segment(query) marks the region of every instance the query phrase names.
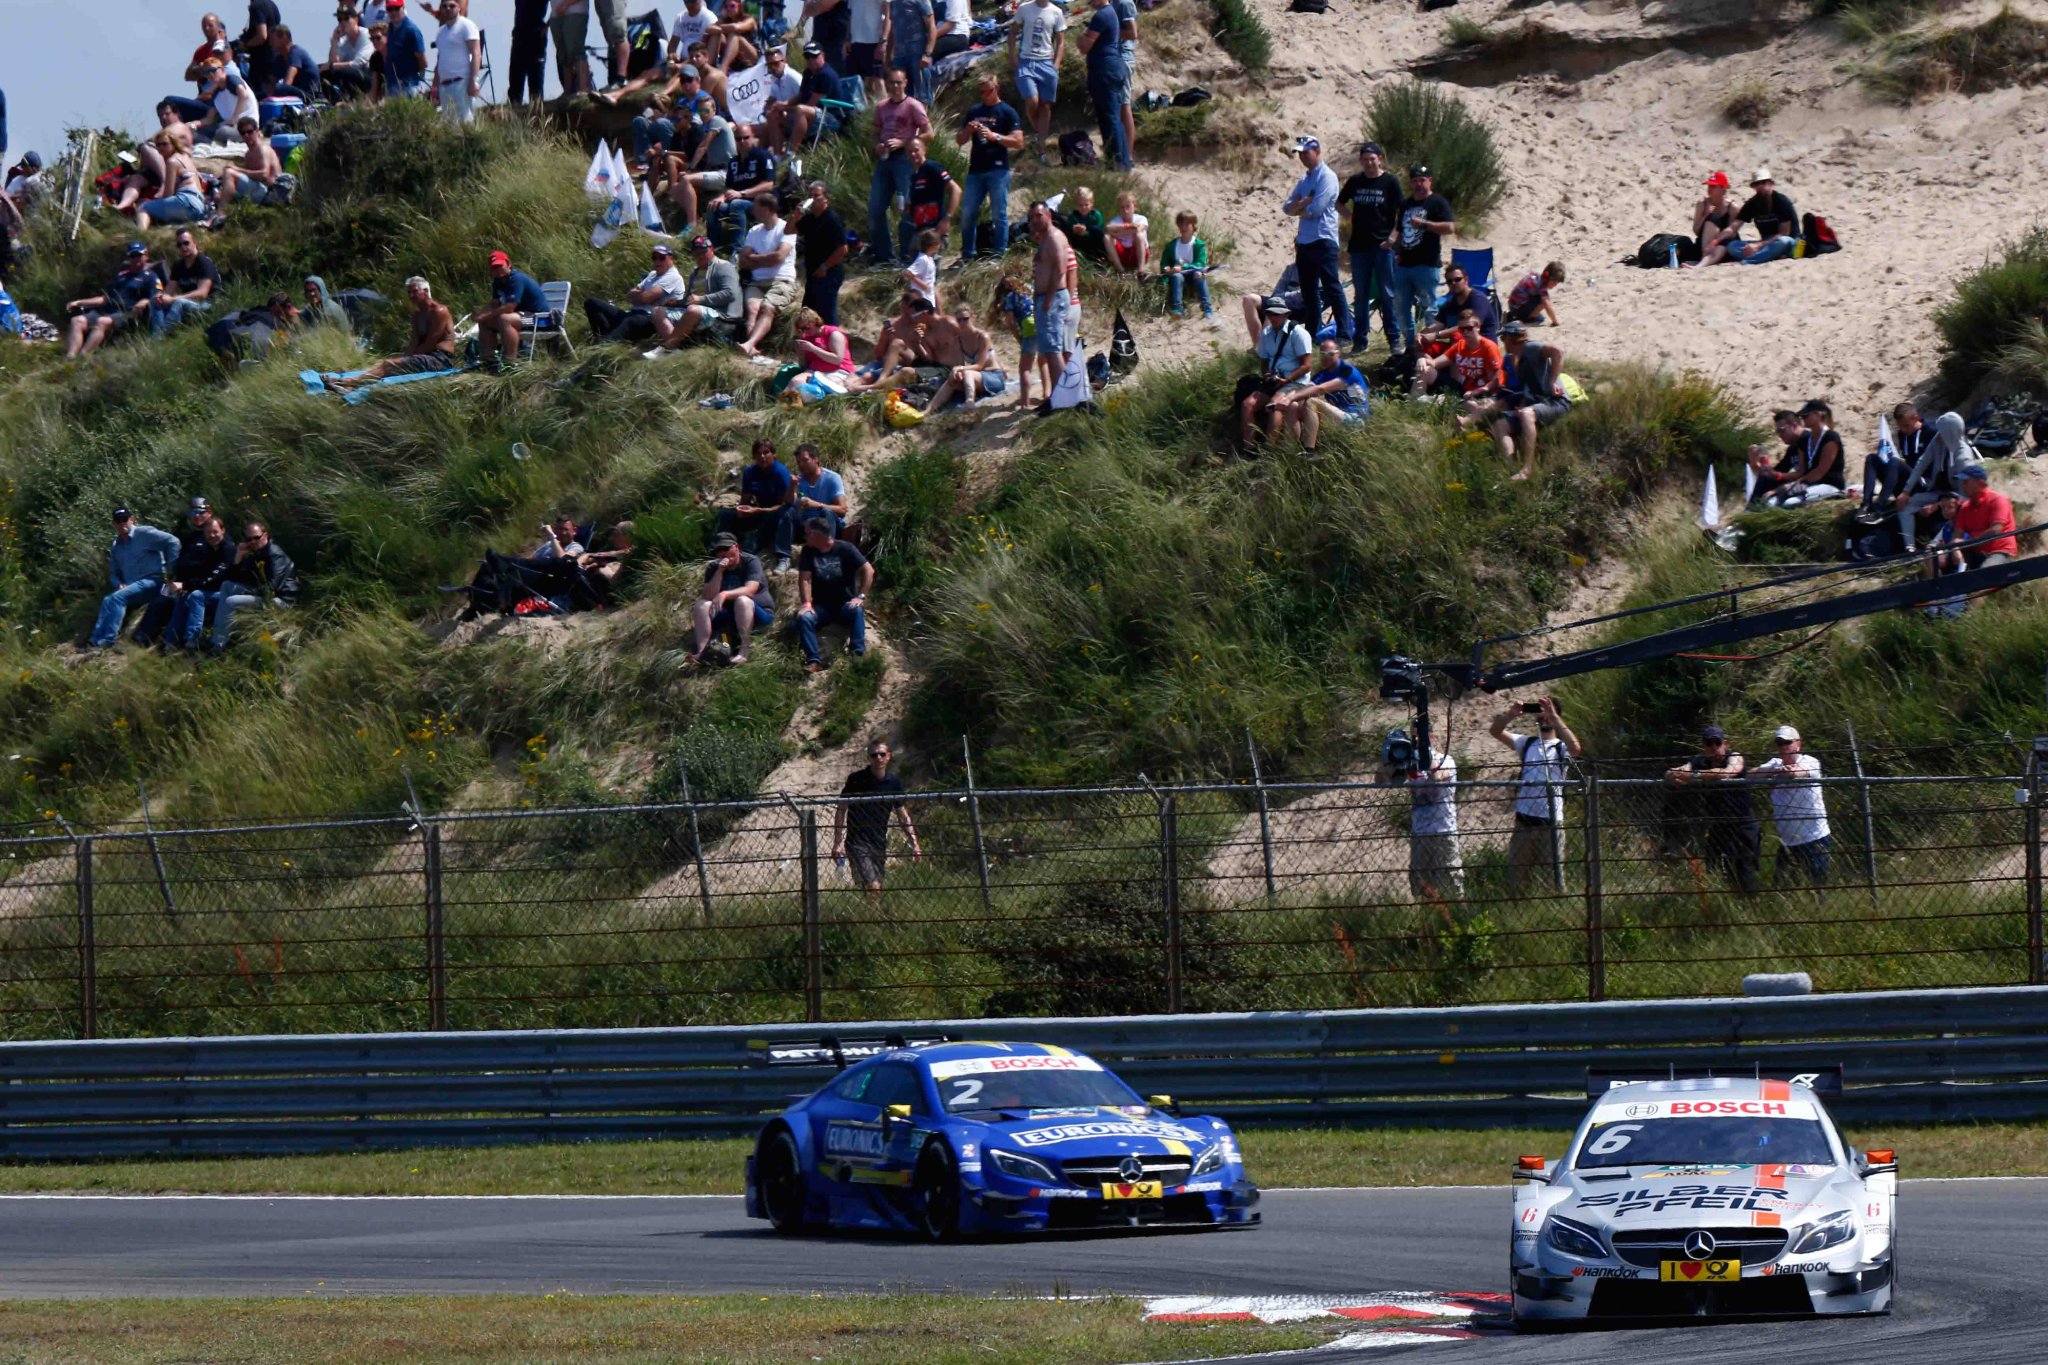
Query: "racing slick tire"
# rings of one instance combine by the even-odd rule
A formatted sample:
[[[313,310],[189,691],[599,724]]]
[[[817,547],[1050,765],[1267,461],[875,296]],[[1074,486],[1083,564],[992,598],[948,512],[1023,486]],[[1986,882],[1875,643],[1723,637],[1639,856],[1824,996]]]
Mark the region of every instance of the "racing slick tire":
[[[777,1127],[760,1147],[756,1176],[761,1194],[762,1206],[772,1227],[782,1235],[795,1235],[811,1230],[812,1225],[807,1216],[807,1192],[795,1140],[787,1128]]]
[[[956,1161],[949,1147],[942,1141],[935,1139],[926,1145],[917,1164],[913,1182],[914,1202],[921,1231],[927,1240],[934,1242],[952,1242],[960,1239],[962,1205],[959,1174]]]

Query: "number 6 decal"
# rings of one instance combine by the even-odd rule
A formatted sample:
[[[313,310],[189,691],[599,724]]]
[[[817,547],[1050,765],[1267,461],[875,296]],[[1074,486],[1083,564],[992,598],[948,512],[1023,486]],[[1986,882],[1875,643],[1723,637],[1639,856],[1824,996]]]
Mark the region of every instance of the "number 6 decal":
[[[1615,1126],[1588,1144],[1585,1149],[1587,1154],[1601,1156],[1612,1155],[1623,1151],[1630,1143],[1634,1134],[1641,1131],[1643,1124],[1622,1124]]]

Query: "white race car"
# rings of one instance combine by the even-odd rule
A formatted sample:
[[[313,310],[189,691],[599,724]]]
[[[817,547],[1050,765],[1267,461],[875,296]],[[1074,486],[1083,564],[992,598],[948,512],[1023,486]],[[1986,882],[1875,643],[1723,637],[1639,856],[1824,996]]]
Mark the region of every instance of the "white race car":
[[[1838,1070],[1780,1080],[1718,1077],[1611,1083],[1594,1073],[1594,1103],[1560,1162],[1521,1156],[1515,1175],[1510,1263],[1514,1321],[1518,1325],[1633,1317],[1889,1313],[1894,1289],[1897,1168],[1893,1152],[1847,1149],[1816,1093]]]

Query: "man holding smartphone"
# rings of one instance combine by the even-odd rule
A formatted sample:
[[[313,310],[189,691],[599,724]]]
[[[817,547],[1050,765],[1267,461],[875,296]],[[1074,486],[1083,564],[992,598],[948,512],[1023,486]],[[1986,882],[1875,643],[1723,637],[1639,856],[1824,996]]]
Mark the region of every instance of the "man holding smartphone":
[[[1562,852],[1563,787],[1568,778],[1566,758],[1576,759],[1584,753],[1579,740],[1562,719],[1553,697],[1546,695],[1534,702],[1512,705],[1494,718],[1489,733],[1515,751],[1521,767],[1515,802],[1514,826],[1508,846],[1509,887],[1518,891],[1525,889],[1535,868],[1546,865],[1557,869]],[[1521,716],[1535,717],[1537,734],[1511,733],[1507,727]]]

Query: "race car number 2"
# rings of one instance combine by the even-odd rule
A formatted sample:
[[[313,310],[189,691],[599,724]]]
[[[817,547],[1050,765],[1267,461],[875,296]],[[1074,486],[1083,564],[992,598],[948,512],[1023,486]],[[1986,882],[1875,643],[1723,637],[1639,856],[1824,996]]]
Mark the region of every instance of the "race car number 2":
[[[1741,1261],[1729,1259],[1699,1261],[1661,1261],[1659,1267],[1659,1280],[1670,1282],[1696,1283],[1736,1282],[1740,1279]]]

